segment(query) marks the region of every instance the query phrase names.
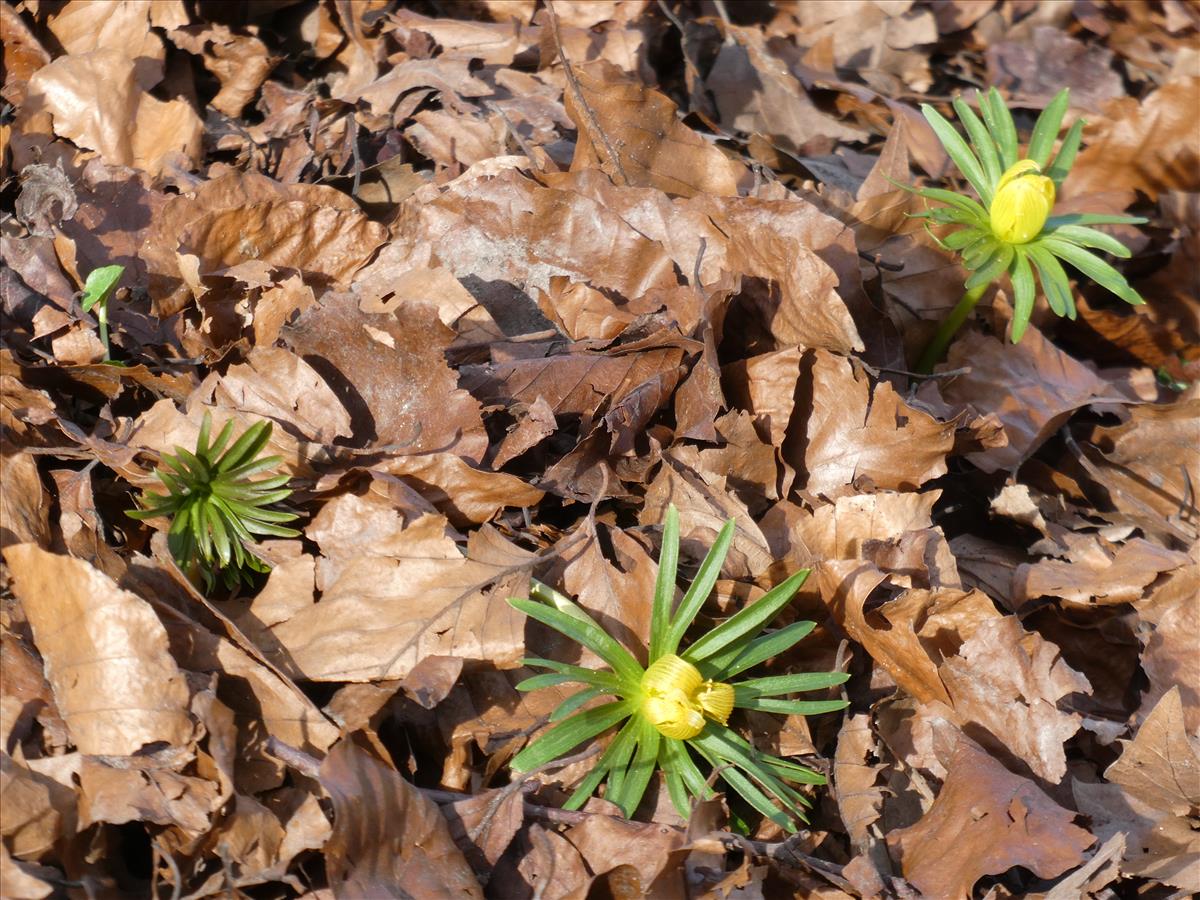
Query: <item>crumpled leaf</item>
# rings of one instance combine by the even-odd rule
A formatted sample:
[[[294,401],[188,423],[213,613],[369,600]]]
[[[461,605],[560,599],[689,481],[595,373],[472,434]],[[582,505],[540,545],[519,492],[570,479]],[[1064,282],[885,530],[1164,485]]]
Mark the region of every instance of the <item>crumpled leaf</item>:
[[[813,366],[813,409],[806,426],[808,440],[801,461],[808,474],[804,489],[814,494],[831,492],[865,477],[878,489],[911,489],[946,472],[945,457],[953,445],[954,423],[943,423],[903,402],[888,382],[880,382],[872,389],[869,379],[848,360],[817,350]]]
[[[948,765],[949,773],[931,808],[915,825],[892,832],[887,838],[889,847],[899,855],[903,876],[927,897],[970,897],[973,885],[984,875],[1000,874],[1019,864],[1043,878],[1052,878],[1083,862],[1084,852],[1095,842],[1091,835],[1073,823],[1074,814],[1058,805],[1034,783],[1011,773],[966,737],[960,737]]]
[[[28,89],[30,104],[39,104],[53,115],[55,131],[86,149],[95,150],[109,163],[140,168],[153,175],[159,174],[172,156],[178,154],[193,166],[199,157],[202,123],[189,104],[182,100],[161,101],[146,92],[137,82],[135,61],[116,49],[101,48],[85,53],[62,56],[52,61],[31,76]]]
[[[349,739],[344,739],[332,749],[321,764],[319,780],[334,804],[334,829],[325,848],[329,880],[335,898],[369,897],[394,898],[417,896],[482,899],[483,894],[466,861],[451,837],[447,824],[436,805],[396,772],[355,746]]]
[[[188,713],[189,686],[169,652],[166,632],[147,601],[117,586],[112,580],[84,562],[42,550],[32,543],[8,547],[3,555],[14,577],[14,589],[29,619],[59,709],[75,746],[84,753],[124,756],[136,754],[145,744],[187,745],[194,729]]]
[[[446,532],[447,522],[439,515],[425,515],[404,528],[397,522],[381,547],[357,543],[356,553],[340,560],[337,568],[319,572],[321,600],[270,628],[279,651],[278,663],[310,680],[363,682],[405,677],[421,660],[430,655],[451,655],[485,661],[500,667],[513,666],[523,655],[524,616],[508,606],[507,597],[525,595],[532,554],[513,546],[487,525],[471,536],[465,558]],[[349,494],[325,505],[325,519],[339,513],[354,516],[358,500]]]

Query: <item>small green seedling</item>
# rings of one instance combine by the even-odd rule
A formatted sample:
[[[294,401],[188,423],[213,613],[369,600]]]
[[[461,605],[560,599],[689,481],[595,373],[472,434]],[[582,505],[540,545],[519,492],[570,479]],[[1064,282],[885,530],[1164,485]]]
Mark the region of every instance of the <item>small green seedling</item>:
[[[108,302],[125,270],[123,265],[110,265],[93,270],[86,279],[81,302],[82,310],[86,313],[95,307],[99,325],[100,337],[105,349],[105,361],[111,360],[108,326]]]
[[[165,453],[156,475],[168,490],[167,496],[146,492],[139,500],[140,509],[126,511],[127,515],[140,521],[166,515],[172,519],[168,534],[168,545],[179,566],[190,575],[197,572],[211,591],[218,571],[231,589],[241,579],[249,580],[251,572],[268,572],[270,567],[250,549],[260,536],[295,537],[299,532],[283,525],[298,518],[294,513],[270,507],[290,496],[287,473],[252,482],[251,476],[276,468],[283,460],[278,456],[257,458],[270,439],[273,424],[263,420],[250,427],[227,449],[235,425],[231,419],[210,445],[211,415],[206,412],[198,437],[195,453],[178,446],[174,455]]]
[[[564,701],[550,717],[556,724],[511,760],[517,772],[536,770],[623,723],[601,757],[564,805],[577,810],[607,780],[605,797],[631,817],[656,769],[662,771],[673,805],[686,818],[693,798],[709,797],[713,792],[693,753],[760,814],[787,830],[797,830],[809,801],[791,785],[826,783],[821,773],[762,752],[726,724],[734,708],[784,714],[812,715],[846,708],[845,700],[800,701],[782,698],[789,693],[823,689],[846,682],[848,674],[836,672],[786,674],[731,681],[734,677],[786,651],[813,630],[814,622],[801,621],[761,634],[791,600],[809,573],[801,570],[681,650],[681,642],[715,584],[734,536],[735,522],[727,521],[673,614],[679,546],[679,515],[672,505],[666,514],[657,581],[651,609],[649,665],[645,668],[577,604],[544,584],[534,582],[531,599],[510,599],[511,605],[593,651],[610,669],[596,670],[545,659],[526,659],[524,664],[550,670],[520,683],[518,689],[529,690],[574,682],[585,688]],[[606,696],[614,699],[580,711],[587,703]]]
[[[970,274],[965,283],[966,293],[943,323],[918,362],[917,371],[928,373],[941,358],[953,337],[990,284],[1007,273],[1012,283],[1014,303],[1011,340],[1018,343],[1026,329],[1035,304],[1034,271],[1053,313],[1075,319],[1076,309],[1067,274],[1061,263],[1066,262],[1126,302],[1136,305],[1144,302],[1119,271],[1085,248],[1097,249],[1126,259],[1131,251],[1113,236],[1088,226],[1110,224],[1141,224],[1148,220],[1134,216],[1082,213],[1052,216],[1056,193],[1071,169],[1080,145],[1084,121],[1077,118],[1054,154],[1054,147],[1069,100],[1068,88],[1059,92],[1038,117],[1024,155],[1020,156],[1013,117],[997,89],[977,94],[983,121],[961,97],[952,103],[969,136],[969,143],[933,106],[922,104],[922,112],[953,162],[977,193],[979,199],[936,188],[909,189],[922,197],[945,205],[915,214],[933,224],[962,226],[938,242],[946,249],[957,252]]]

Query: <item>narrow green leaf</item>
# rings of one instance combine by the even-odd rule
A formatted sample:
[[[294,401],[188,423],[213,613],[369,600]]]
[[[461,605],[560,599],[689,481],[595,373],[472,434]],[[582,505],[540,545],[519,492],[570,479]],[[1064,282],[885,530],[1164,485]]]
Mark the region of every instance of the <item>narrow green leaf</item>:
[[[1103,260],[1086,250],[1068,242],[1048,237],[1039,242],[1046,250],[1064,260],[1114,294],[1132,305],[1140,305],[1145,302],[1141,297],[1127,282],[1121,273]]]
[[[1072,213],[1048,217],[1044,230],[1056,229],[1064,225],[1092,225],[1115,224],[1128,224],[1135,225],[1144,224],[1149,221],[1144,217],[1110,214],[1088,213]]]
[[[685,821],[690,817],[691,809],[690,796],[680,774],[673,770],[664,766],[664,775],[669,796],[677,812]]]
[[[260,420],[249,427],[220,459],[216,467],[216,472],[227,473],[248,463],[256,457],[269,441],[274,423],[266,420]]]
[[[810,621],[799,621],[776,631],[758,636],[752,640],[735,644],[705,660],[701,670],[705,676],[718,681],[724,681],[787,650],[808,635],[815,627],[815,623]]]
[[[953,125],[929,104],[921,104],[921,111],[950,157],[987,206],[991,203],[993,193],[979,160]]]
[[[510,604],[527,615],[555,629],[591,650],[603,659],[622,680],[640,681],[643,670],[632,655],[586,614],[581,618],[565,613],[558,609],[536,601],[512,598]]]
[[[1008,269],[1014,254],[1013,246],[1003,242],[998,242],[996,250],[989,260],[968,278],[964,286],[967,291],[988,284],[1001,275]]]
[[[925,187],[914,192],[926,199],[945,203],[952,207],[965,213],[977,220],[979,224],[984,225],[988,223],[988,211],[976,201],[970,198],[949,190]]]
[[[981,238],[982,236],[979,230],[971,228],[966,228],[948,235],[944,240],[945,245],[951,250],[960,251]]]
[[[738,708],[791,715],[815,715],[842,710],[848,706],[848,700],[800,701],[784,700],[773,698],[754,698],[741,702],[735,702]]]
[[[816,785],[823,785],[827,783],[825,776],[818,772],[811,769],[774,756],[768,756],[764,754],[761,762],[779,777],[784,780],[796,783]],[[808,806],[807,798],[802,798]]]
[[[770,676],[745,680],[734,685],[736,697],[748,699],[755,697],[777,696],[781,694],[817,690],[844,684],[849,678],[849,674],[844,672],[813,672],[776,676]]]
[[[1035,123],[1028,148],[1027,157],[1037,163],[1040,169],[1046,168],[1065,113],[1069,103],[1069,88],[1062,88],[1042,111]]]
[[[555,725],[513,758],[510,764],[516,772],[528,772],[547,764],[600,734],[631,713],[631,704],[626,701],[614,701],[579,713]]]
[[[572,674],[552,673],[545,673],[525,679],[516,685],[516,690],[526,692],[554,686],[566,683],[576,683],[591,684],[591,681]]]
[[[970,270],[975,270],[993,256],[1000,242],[989,232],[981,236],[980,240],[966,247],[961,255],[963,265]]]
[[[609,773],[615,769],[623,770],[627,765],[636,743],[639,724],[637,717],[633,717],[621,728],[597,763],[583,780],[564,804],[565,809],[572,810],[581,808],[591,796]]]
[[[1056,188],[1060,187],[1073,165],[1081,143],[1082,133],[1086,123],[1084,119],[1078,118],[1070,127],[1048,169],[1044,169],[1045,174],[1054,182]]]
[[[714,587],[736,531],[736,522],[731,518],[725,523],[701,564],[693,581],[686,592],[671,622],[667,637],[662,646],[662,652],[666,654],[675,653],[684,634],[702,607]]]
[[[638,716],[632,720],[638,724],[638,738],[637,749],[629,766],[620,780],[615,791],[606,794],[606,798],[617,804],[626,817],[632,817],[643,796],[657,764],[661,734],[646,720]]]
[[[566,718],[591,700],[612,692],[600,687],[593,687],[578,692],[569,697],[556,707],[549,717],[549,723],[556,723]],[[522,689],[518,685],[518,690]]]
[[[1074,312],[1074,302],[1068,278],[1060,263],[1050,252],[1042,247],[1040,241],[1026,246],[1025,252],[1037,271],[1043,292],[1055,315],[1064,316]]]
[[[755,634],[772,620],[791,600],[808,575],[810,570],[804,568],[770,590],[757,601],[747,606],[693,643],[681,656],[692,663],[705,659],[744,636]]]
[[[1064,240],[1071,243],[1104,251],[1120,258],[1130,258],[1132,254],[1129,248],[1116,238],[1106,233],[1090,227],[1077,225],[1061,225],[1043,236]]]
[[[228,565],[231,557],[230,539],[220,515],[210,514],[208,518],[211,529],[212,540],[219,559],[222,565]]]
[[[1024,252],[1019,252],[1015,255],[1010,275],[1014,292],[1014,312],[1011,333],[1011,342],[1016,343],[1021,340],[1031,317],[1035,299],[1035,286],[1031,266]]]
[[[620,688],[620,683],[616,676],[612,673],[569,664],[553,660],[538,658],[527,658],[522,660],[523,666],[546,668],[558,673],[576,676],[577,680],[586,681],[600,687],[607,687],[616,690]]]
[[[671,608],[675,594],[679,544],[679,521],[678,512],[674,504],[669,504],[665,515],[660,556],[651,616],[649,659],[654,660],[663,654],[663,646],[669,637]]]
[[[960,95],[953,102],[953,107],[966,128],[971,140],[971,144],[982,164],[989,185],[994,189],[1002,173],[998,152],[995,144],[984,124]]]
[[[1016,129],[1010,112],[998,90],[993,86],[987,93],[979,96],[980,107],[988,128],[991,133],[999,151],[1003,170],[1007,170],[1018,161],[1018,146]]]

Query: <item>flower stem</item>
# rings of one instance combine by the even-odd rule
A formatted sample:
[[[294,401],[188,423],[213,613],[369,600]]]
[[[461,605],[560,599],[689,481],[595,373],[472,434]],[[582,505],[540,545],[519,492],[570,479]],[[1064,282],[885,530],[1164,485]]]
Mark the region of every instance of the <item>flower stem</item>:
[[[930,374],[937,363],[942,360],[950,343],[959,329],[969,316],[989,285],[984,284],[967,291],[948,315],[941,323],[937,331],[923,352],[916,366],[915,371],[922,374]]]

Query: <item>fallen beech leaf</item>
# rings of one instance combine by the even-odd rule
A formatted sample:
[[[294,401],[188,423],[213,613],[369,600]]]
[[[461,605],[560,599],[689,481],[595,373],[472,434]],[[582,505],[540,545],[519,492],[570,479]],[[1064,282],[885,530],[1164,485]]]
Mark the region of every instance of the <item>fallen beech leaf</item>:
[[[804,488],[812,494],[830,493],[864,476],[880,489],[912,489],[946,472],[945,457],[953,445],[954,423],[943,423],[903,402],[888,382],[878,382],[872,391],[870,380],[848,360],[818,349],[813,366],[813,410],[806,424],[808,441],[799,464],[809,474]]]
[[[712,92],[723,124],[727,130],[763,134],[789,153],[803,156],[805,145],[814,140],[864,141],[868,137],[866,132],[819,110],[782,60],[771,55],[763,34],[758,29],[725,25],[726,38],[705,80],[706,87]]]
[[[1131,603],[1141,599],[1146,588],[1162,574],[1186,565],[1190,559],[1185,553],[1168,550],[1141,538],[1133,538],[1115,549],[1111,556],[1102,548],[1098,560],[1094,554],[1082,559],[1057,560],[1047,559],[1019,566],[1014,574],[1014,579],[1021,598],[1027,601],[1043,596],[1054,596],[1078,605]]]
[[[448,820],[450,832],[480,880],[485,881],[491,876],[492,870],[514,839],[525,821],[523,792],[504,789],[494,789],[444,806],[442,811]]]
[[[119,760],[108,757],[102,760],[84,756],[80,769],[79,828],[83,829],[99,822],[114,824],[140,821],[163,825],[173,825],[194,836],[209,831],[209,817],[220,804],[216,784],[205,779],[185,776],[171,770],[143,764],[136,757],[118,761],[124,765],[112,765]]]
[[[602,61],[590,68],[573,67],[574,75],[569,77],[564,101],[568,114],[580,130],[571,166],[572,172],[591,167],[601,167],[617,184],[654,187],[669,194],[688,197],[698,194],[736,196],[740,181],[748,176],[747,171],[677,119],[675,104],[663,94],[626,78],[618,68]]]
[[[189,692],[185,678],[168,651],[167,632],[147,602],[123,589],[85,562],[44,551],[31,543],[8,547],[3,554],[13,576],[14,589],[32,626],[35,642],[44,660],[58,708],[67,725],[73,743],[81,753],[126,756],[136,754],[144,745],[162,741],[172,745],[187,745],[194,730],[187,710]]]
[[[1151,807],[1177,815],[1186,815],[1200,805],[1200,743],[1185,731],[1179,688],[1172,688],[1160,700],[1138,730],[1132,741],[1125,741],[1121,757],[1104,773],[1107,780],[1121,785]]]
[[[1074,814],[1058,805],[1034,783],[1011,773],[966,737],[960,736],[948,766],[949,773],[932,807],[915,825],[890,833],[886,843],[899,860],[905,878],[927,897],[970,897],[976,880],[985,875],[1001,875],[1013,866],[1023,866],[1042,878],[1052,878],[1083,862],[1083,854],[1095,841],[1090,834],[1072,823]]]
[[[32,860],[40,859],[49,852],[64,833],[64,810],[56,808],[55,802],[64,799],[54,790],[58,785],[20,765],[6,753],[0,756],[0,790],[4,799],[4,816],[0,831],[5,845],[17,858]]]
[[[1039,25],[1023,40],[1006,40],[990,45],[987,50],[988,83],[1019,97],[1041,105],[1049,102],[1058,91],[1065,87],[1070,88],[1071,106],[1093,113],[1099,112],[1107,102],[1124,95],[1125,90],[1122,78],[1112,67],[1113,53],[1105,47],[1081,42],[1053,25]]]
[[[1189,191],[1200,190],[1200,158],[1194,140],[1194,111],[1200,103],[1200,77],[1192,76],[1169,81],[1141,100],[1126,96],[1112,101],[1104,108],[1104,117],[1094,122],[1085,133],[1086,147],[1079,155],[1065,186],[1072,196],[1098,191],[1138,189],[1155,198],[1163,191],[1175,189]]]
[[[31,454],[18,452],[11,455],[5,454],[3,462],[4,478],[0,480],[0,548],[19,543],[32,542],[45,548],[50,544],[49,518],[49,500],[41,481],[35,457]]]
[[[320,305],[304,312],[297,321],[285,327],[282,339],[293,352],[311,363],[326,379],[350,414],[354,446],[402,449],[409,453],[450,452],[477,464],[486,452],[487,442],[477,400],[458,386],[458,379],[444,359],[454,334],[438,320],[436,309],[418,303],[398,305],[385,313],[362,312],[355,294],[326,292]]]
[[[1008,444],[969,454],[967,459],[987,473],[1015,469],[1040,447],[1076,410],[1098,397],[1104,397],[1112,393],[1110,386],[1081,363],[1057,348],[1034,327],[1030,327],[1018,345],[972,331],[965,334],[951,346],[945,369],[968,368],[968,372],[951,379],[940,391],[949,408],[939,414],[948,415],[954,410],[965,408],[977,415],[993,412],[1002,421]],[[926,389],[917,395],[923,399],[929,395]]]
[[[49,17],[46,24],[66,54],[77,55],[104,48],[116,51],[128,57],[135,64],[138,87],[148,91],[162,80],[165,51],[162,39],[151,27],[151,12],[149,5],[124,0],[100,5],[74,0]]]
[[[839,732],[832,772],[832,782],[839,815],[850,837],[852,846],[861,854],[868,845],[868,828],[881,817],[885,789],[876,786],[880,771],[886,768],[883,764],[871,764],[869,760],[880,755],[870,724],[870,716],[863,712],[846,718]]]
[[[488,662],[499,667],[514,666],[523,654],[524,616],[507,605],[506,597],[524,595],[532,554],[513,546],[487,525],[470,536],[466,558],[445,532],[447,523],[441,516],[427,515],[393,533],[384,546],[360,546],[357,557],[348,557],[339,568],[321,574],[322,600],[270,629],[279,649],[278,663],[312,680],[356,682],[405,677],[425,656],[451,655]],[[324,512],[356,505],[356,497],[343,496],[327,504]]]
[[[1143,720],[1168,691],[1178,688],[1183,708],[1186,730],[1192,734],[1200,733],[1200,657],[1194,652],[1196,637],[1200,632],[1200,607],[1195,601],[1195,585],[1200,582],[1200,566],[1194,564],[1175,572],[1154,590],[1150,598],[1138,607],[1139,622],[1152,624],[1152,630],[1148,634],[1144,624],[1138,629],[1143,649],[1139,662],[1150,681],[1149,690],[1143,694],[1138,718]]]
[[[522,852],[512,874],[513,882],[527,888],[532,896],[539,896],[544,900],[584,900],[587,896],[593,877],[580,854],[570,842],[553,830],[534,823],[528,830],[521,847]]]
[[[175,45],[201,57],[206,69],[220,81],[222,87],[210,102],[213,107],[228,116],[237,117],[241,115],[245,106],[252,100],[273,68],[274,62],[269,56],[267,47],[259,38],[244,34],[236,34],[226,25],[219,23],[199,25],[189,25],[169,31],[168,35]]]
[[[325,848],[327,872],[335,897],[397,898],[407,897],[482,898],[483,894],[466,861],[450,836],[448,825],[435,804],[392,769],[354,745],[349,739],[344,739],[332,749],[321,764],[319,780],[334,804],[334,827]]]
[[[669,883],[664,884],[660,877],[669,861],[669,854],[683,846],[686,838],[681,830],[664,825],[627,821],[610,816],[596,815],[571,828],[565,836],[584,858],[592,872],[600,874],[610,871],[619,865],[632,867],[635,884],[630,885],[633,892],[629,896],[645,894],[653,883],[666,895],[673,893]],[[682,869],[675,878],[682,879]]]
[[[1025,632],[1016,616],[1002,616],[982,622],[954,656],[942,663],[938,672],[952,699],[955,712],[965,720],[985,727],[998,742],[1027,763],[1036,774],[1055,784],[1066,774],[1066,757],[1062,744],[1080,729],[1081,715],[1060,711],[1058,705],[1069,693],[1089,693],[1092,689],[1086,678],[1062,661],[1059,648],[1036,633]]]
[[[193,165],[199,158],[202,122],[188,103],[181,100],[160,101],[146,92],[137,83],[135,62],[120,51],[104,48],[86,53],[59,57],[40,69],[30,78],[28,102],[53,113],[55,132],[86,149],[98,151],[108,163],[140,168],[155,176],[161,172],[169,156],[180,153]]]
[[[373,467],[372,471],[402,478],[457,526],[477,525],[491,519],[504,507],[535,507],[544,494],[518,477],[474,468],[460,456],[448,452],[396,457]]]

